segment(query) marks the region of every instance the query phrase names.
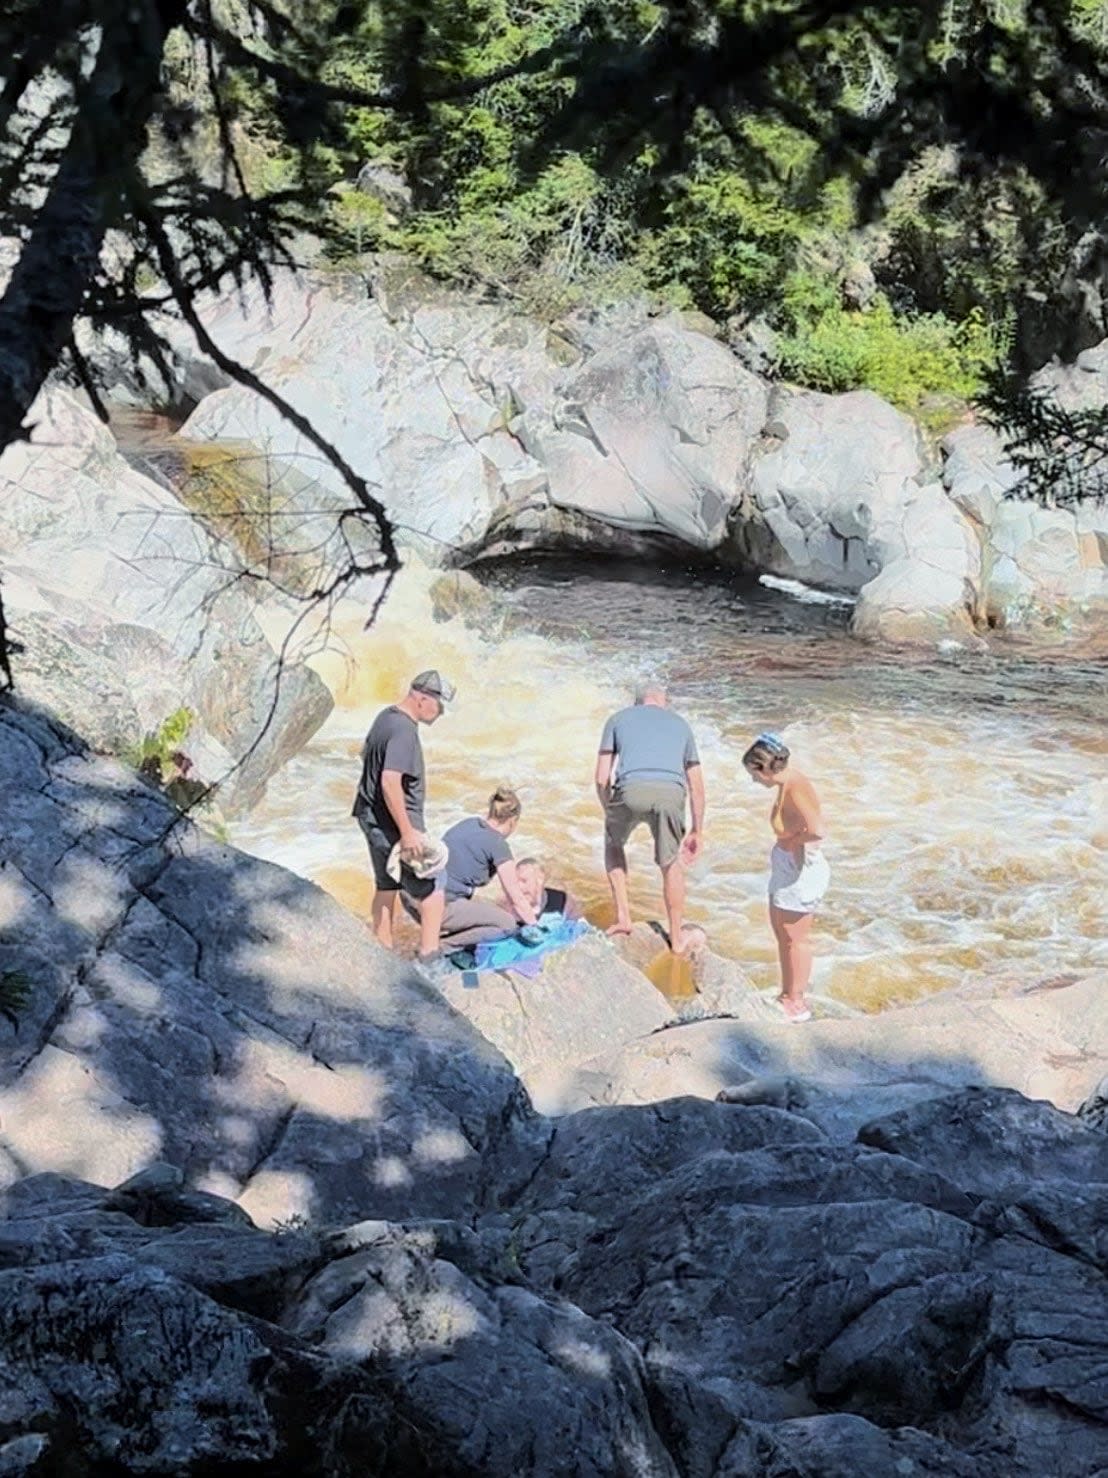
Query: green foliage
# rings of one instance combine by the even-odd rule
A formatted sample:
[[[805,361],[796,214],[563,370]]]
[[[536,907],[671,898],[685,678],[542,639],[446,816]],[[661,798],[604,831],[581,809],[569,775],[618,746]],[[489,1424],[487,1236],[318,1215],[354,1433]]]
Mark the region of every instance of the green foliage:
[[[638,255],[648,282],[658,288],[679,284],[699,308],[723,318],[741,307],[760,307],[773,298],[775,284],[781,280],[804,233],[805,219],[785,202],[736,173],[721,169],[684,187],[666,211],[666,224],[643,239]]]
[[[997,338],[980,313],[973,312],[958,324],[940,314],[896,315],[885,297],[879,295],[867,311],[850,311],[839,304],[829,305],[804,320],[780,341],[781,369],[788,377],[824,391],[843,391],[866,386],[907,411],[918,412],[926,397],[936,395],[967,400],[980,393],[997,359]]]
[[[205,783],[191,775],[192,761],[182,748],[194,722],[195,714],[188,707],[180,707],[168,716],[156,730],[149,732],[125,757],[145,778],[157,785],[170,800],[182,810],[211,799],[211,790]]]
[[[310,1216],[303,1213],[294,1211],[290,1213],[287,1217],[275,1219],[271,1224],[271,1231],[274,1236],[280,1238],[300,1238],[316,1235],[317,1229]]]
[[[159,780],[164,772],[173,766],[175,759],[190,731],[195,718],[194,712],[183,705],[167,716],[156,730],[148,731],[139,744],[126,754],[126,760],[141,772]]]
[[[1007,454],[1014,466],[1024,474],[1018,492],[1051,507],[1071,507],[1085,500],[1092,502],[1108,498],[1108,411],[1102,406],[1066,409],[1051,392],[1029,387],[1022,380],[994,384],[984,398],[985,411],[1004,436]]]
[[[1048,23],[1022,0],[860,7],[800,33],[796,45],[741,82],[742,67],[689,107],[676,138],[664,131],[683,106],[680,81],[663,65],[634,97],[633,73],[664,33],[689,49],[688,90],[728,31],[753,38],[796,17],[794,0],[697,0],[678,8],[643,0],[612,0],[600,8],[574,0],[324,1],[317,9],[323,81],[377,91],[407,86],[416,75],[425,101],[414,109],[349,106],[306,153],[276,150],[253,161],[259,179],[272,189],[310,169],[318,175],[332,256],[349,261],[378,250],[406,254],[432,275],[492,292],[551,319],[578,305],[644,292],[722,319],[762,317],[781,334],[781,368],[797,381],[827,390],[868,386],[916,414],[931,397],[972,398],[997,363],[1019,348],[1018,326],[1061,290],[1078,233],[1063,200],[1031,161],[988,166],[944,124],[932,92],[976,47],[973,76],[1022,100],[1040,122],[1060,115],[1052,78],[1062,27],[1099,56],[1108,50],[1108,0],[1069,0]],[[269,83],[248,87],[240,78],[234,100],[240,127],[257,140],[279,98]],[[411,198],[402,207],[361,192],[353,182],[364,164],[382,165],[405,181]],[[860,258],[871,266],[881,292],[864,313],[843,305],[843,275]],[[545,62],[459,97],[443,93],[544,53]],[[850,135],[888,146],[878,168],[861,168]],[[559,62],[569,47],[592,59],[578,75]],[[590,77],[590,67],[614,69],[602,86]],[[920,88],[916,105],[905,86],[906,68]]]
[[[18,1031],[18,1018],[30,999],[33,989],[33,983],[25,974],[17,970],[0,970],[0,1012]]]

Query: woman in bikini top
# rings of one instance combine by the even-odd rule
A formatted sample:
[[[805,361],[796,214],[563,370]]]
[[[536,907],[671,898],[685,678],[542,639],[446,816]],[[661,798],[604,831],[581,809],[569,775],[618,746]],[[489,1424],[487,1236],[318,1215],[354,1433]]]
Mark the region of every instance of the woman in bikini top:
[[[744,766],[753,780],[777,791],[769,819],[776,841],[770,856],[769,902],[770,921],[778,949],[782,987],[778,1000],[788,1020],[798,1022],[810,1019],[812,1013],[805,997],[812,971],[811,919],[825,892],[831,875],[820,848],[824,833],[819,798],[809,778],[789,765],[790,751],[777,734],[761,733],[742,758]]]

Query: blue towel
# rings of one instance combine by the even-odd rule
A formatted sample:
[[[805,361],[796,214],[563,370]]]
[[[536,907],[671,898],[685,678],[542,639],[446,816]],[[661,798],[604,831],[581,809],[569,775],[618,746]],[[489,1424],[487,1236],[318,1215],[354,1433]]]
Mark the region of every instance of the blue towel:
[[[481,970],[500,970],[511,969],[528,976],[538,975],[541,970],[541,960],[546,955],[573,942],[589,931],[589,925],[583,920],[568,920],[561,914],[547,913],[540,918],[539,923],[543,930],[542,938],[536,944],[528,944],[517,935],[503,939],[484,942],[476,946],[476,969]]]

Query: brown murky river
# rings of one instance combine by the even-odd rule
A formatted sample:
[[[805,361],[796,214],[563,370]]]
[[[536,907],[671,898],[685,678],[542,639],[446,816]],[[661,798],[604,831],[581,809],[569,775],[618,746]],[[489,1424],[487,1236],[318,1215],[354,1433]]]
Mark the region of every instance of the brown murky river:
[[[520,789],[526,808],[515,849],[542,855],[551,875],[580,894],[597,922],[608,919],[598,810],[590,777],[603,720],[643,674],[661,672],[698,735],[708,791],[708,846],[690,877],[690,918],[704,925],[716,949],[743,962],[760,985],[773,982],[773,957],[763,912],[770,798],[746,779],[739,759],[752,734],[769,725],[782,732],[824,796],[834,882],[817,933],[816,989],[870,1010],[981,977],[1035,978],[1108,963],[1108,649],[1033,650],[1010,640],[981,655],[955,648],[915,658],[878,652],[848,638],[846,605],[808,600],[755,582],[678,570],[546,562],[487,569],[483,574],[530,629],[498,640],[432,617],[425,572],[404,574],[373,632],[362,633],[359,607],[339,612],[330,652],[315,663],[336,695],[336,712],[306,750],[276,778],[261,809],[231,828],[234,843],[316,879],[359,913],[369,908],[370,886],[361,836],[349,815],[363,733],[377,708],[401,695],[411,673],[438,666],[459,686],[459,700],[425,737],[429,777],[429,826],[438,831],[481,806],[495,783],[505,779]],[[660,899],[644,831],[632,844],[633,900],[640,917],[656,917]]]

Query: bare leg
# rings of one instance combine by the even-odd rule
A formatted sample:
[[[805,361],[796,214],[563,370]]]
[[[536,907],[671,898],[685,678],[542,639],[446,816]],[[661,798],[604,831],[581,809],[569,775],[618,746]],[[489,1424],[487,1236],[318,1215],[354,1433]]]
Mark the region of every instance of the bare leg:
[[[393,891],[385,892],[377,891],[373,898],[371,908],[371,924],[377,941],[386,949],[393,949],[394,925],[397,901],[400,893]]]
[[[769,920],[777,948],[779,967],[779,974],[782,985],[782,992],[780,999],[784,999],[784,991],[785,973],[787,968],[786,953],[786,943],[781,924],[782,914],[770,903],[769,910]]]
[[[786,1012],[791,1015],[806,1008],[805,996],[811,977],[813,958],[811,942],[812,915],[782,911],[770,906],[771,922],[778,945],[782,986],[781,1000]]]
[[[445,893],[442,888],[437,888],[418,903],[420,923],[420,938],[419,953],[420,957],[431,956],[438,951],[444,913],[446,904]]]
[[[632,928],[629,902],[626,854],[624,848],[617,848],[608,843],[605,850],[605,867],[615,906],[616,920],[607,930],[608,935],[630,934]]]
[[[686,879],[683,865],[679,859],[675,859],[672,863],[662,868],[663,895],[667,916],[671,950],[676,954],[682,953],[685,947],[683,916],[686,896]]]

